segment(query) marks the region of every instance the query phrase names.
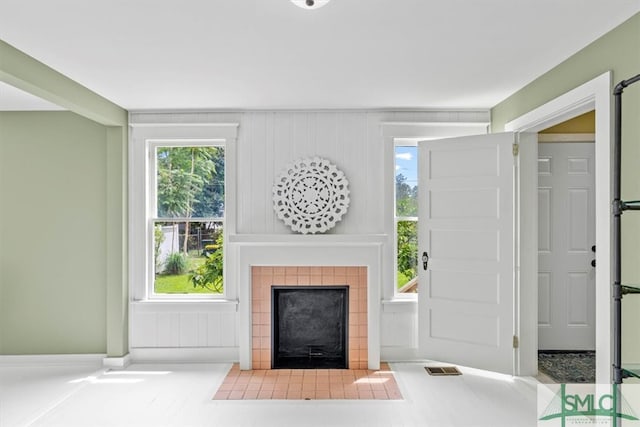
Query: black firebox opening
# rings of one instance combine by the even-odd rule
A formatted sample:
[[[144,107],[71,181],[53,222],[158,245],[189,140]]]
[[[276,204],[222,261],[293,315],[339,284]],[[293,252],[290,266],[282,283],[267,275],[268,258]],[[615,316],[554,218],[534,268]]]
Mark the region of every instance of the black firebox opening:
[[[329,368],[346,369],[348,359],[347,348],[348,306],[348,286],[272,286],[272,368],[307,369]]]

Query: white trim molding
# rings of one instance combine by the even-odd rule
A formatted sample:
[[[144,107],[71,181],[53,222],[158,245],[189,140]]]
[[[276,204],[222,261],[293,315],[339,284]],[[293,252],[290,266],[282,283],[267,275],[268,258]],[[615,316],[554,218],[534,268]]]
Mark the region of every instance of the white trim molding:
[[[102,366],[107,354],[46,354],[44,355],[0,355],[0,366],[36,366],[51,365],[55,366],[62,365],[89,365],[98,368]]]
[[[551,134],[540,133],[538,136],[538,142],[595,142],[595,133],[577,133],[569,134],[565,133]]]
[[[596,382],[600,384],[611,383],[611,282],[611,199],[612,119],[612,95],[611,72],[607,72],[521,116],[506,124],[504,130],[527,134],[533,134],[589,111],[596,109],[595,151],[596,155],[596,261],[597,265],[596,276]],[[537,198],[537,192],[521,196],[520,217],[520,275],[522,284],[529,284],[520,288],[520,303],[518,309],[520,320],[517,333],[520,337],[519,360],[519,375],[532,375],[537,371],[537,247],[530,244],[537,239]],[[525,155],[521,143],[519,160],[521,168],[521,184],[530,190],[537,187],[537,143],[525,148]]]
[[[103,360],[103,367],[111,369],[125,369],[132,363],[130,353],[122,357],[105,357]]]

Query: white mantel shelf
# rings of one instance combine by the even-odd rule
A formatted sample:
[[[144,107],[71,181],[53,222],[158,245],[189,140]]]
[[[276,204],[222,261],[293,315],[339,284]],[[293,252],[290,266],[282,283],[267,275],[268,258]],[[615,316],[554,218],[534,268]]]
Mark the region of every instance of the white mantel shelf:
[[[309,234],[305,235],[299,234],[236,234],[227,236],[230,243],[243,244],[262,244],[271,245],[284,244],[307,245],[332,245],[345,243],[348,244],[382,244],[388,242],[389,236],[384,234]]]

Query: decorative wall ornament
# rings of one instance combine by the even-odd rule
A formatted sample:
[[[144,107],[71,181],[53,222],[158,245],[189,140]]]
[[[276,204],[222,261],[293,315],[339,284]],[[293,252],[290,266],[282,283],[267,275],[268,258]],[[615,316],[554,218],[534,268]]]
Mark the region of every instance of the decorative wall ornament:
[[[273,195],[274,209],[278,217],[294,231],[304,234],[312,234],[326,232],[335,226],[347,211],[350,201],[349,196],[348,181],[343,172],[327,160],[319,157],[299,159],[289,166],[276,178],[273,188]]]

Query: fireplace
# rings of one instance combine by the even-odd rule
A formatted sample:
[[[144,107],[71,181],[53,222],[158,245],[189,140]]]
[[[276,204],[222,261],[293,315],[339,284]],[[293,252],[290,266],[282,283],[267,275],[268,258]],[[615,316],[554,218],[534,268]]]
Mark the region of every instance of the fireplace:
[[[272,366],[271,286],[349,286],[347,350],[348,369],[380,369],[380,331],[382,266],[385,254],[383,250],[388,240],[387,235],[281,235],[231,235],[229,253],[232,264],[239,267],[229,272],[231,280],[238,282],[238,294],[230,293],[229,298],[238,300],[238,345],[240,368],[244,370],[269,370]]]
[[[297,369],[339,368],[346,369],[347,364],[348,286],[271,286],[272,305],[272,369],[284,368]]]

